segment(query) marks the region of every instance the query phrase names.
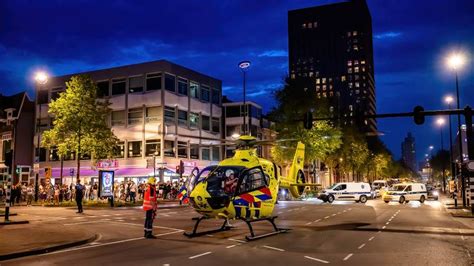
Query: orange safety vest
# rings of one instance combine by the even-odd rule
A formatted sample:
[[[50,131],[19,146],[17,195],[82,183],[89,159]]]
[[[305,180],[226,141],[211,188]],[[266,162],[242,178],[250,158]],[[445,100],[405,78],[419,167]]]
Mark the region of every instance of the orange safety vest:
[[[156,210],[157,206],[157,200],[156,189],[155,185],[148,185],[145,192],[143,204],[143,210],[147,211],[150,210]]]

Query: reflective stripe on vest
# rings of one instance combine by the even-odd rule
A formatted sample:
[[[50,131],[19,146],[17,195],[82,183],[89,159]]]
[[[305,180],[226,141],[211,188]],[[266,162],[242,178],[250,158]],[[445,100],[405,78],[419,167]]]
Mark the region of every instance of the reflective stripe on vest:
[[[156,206],[156,201],[157,199],[156,194],[156,190],[155,186],[148,186],[145,192],[143,204],[143,208],[145,211],[154,209]]]

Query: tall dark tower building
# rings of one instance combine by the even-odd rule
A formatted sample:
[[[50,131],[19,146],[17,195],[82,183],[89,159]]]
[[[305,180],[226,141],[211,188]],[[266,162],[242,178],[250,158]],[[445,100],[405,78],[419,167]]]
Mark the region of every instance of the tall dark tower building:
[[[411,170],[416,172],[417,170],[416,156],[415,145],[415,139],[410,132],[409,132],[404,140],[401,145],[402,153],[402,160]]]
[[[331,111],[347,125],[356,123],[364,132],[376,133],[376,119],[356,119],[356,114],[375,114],[376,110],[372,36],[372,25],[370,12],[365,0],[353,0],[344,2],[289,11],[288,16],[289,46],[289,70],[291,79],[305,78],[309,80],[308,88],[315,89],[317,98],[327,100]]]

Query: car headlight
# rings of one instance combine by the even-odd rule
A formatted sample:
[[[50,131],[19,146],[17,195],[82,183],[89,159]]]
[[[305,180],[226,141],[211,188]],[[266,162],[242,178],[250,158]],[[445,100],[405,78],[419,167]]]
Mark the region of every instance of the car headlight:
[[[438,191],[434,191],[433,194],[435,196],[439,196],[439,192]]]

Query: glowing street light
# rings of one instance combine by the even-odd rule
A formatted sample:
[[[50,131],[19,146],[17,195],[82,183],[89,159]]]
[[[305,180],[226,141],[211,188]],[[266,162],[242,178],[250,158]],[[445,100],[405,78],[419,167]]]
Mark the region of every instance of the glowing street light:
[[[448,116],[449,122],[449,137],[450,157],[450,162],[451,174],[452,176],[456,176],[456,168],[454,163],[452,162],[454,161],[453,154],[452,132],[452,126],[451,115]],[[448,95],[444,97],[444,102],[447,103],[449,111],[450,109],[451,111],[451,104],[454,100],[454,98],[450,95]]]
[[[243,107],[244,111],[243,118],[243,127],[244,125],[243,135],[245,135],[247,134],[247,130],[246,119],[248,109],[246,105],[246,73],[249,68],[251,64],[251,62],[247,60],[246,60],[238,63],[238,67],[239,67],[243,74]],[[251,123],[250,119],[249,121],[249,125]]]
[[[449,106],[454,100],[455,99],[451,96],[449,95],[445,97],[444,100]]]
[[[41,85],[42,85],[46,84],[48,80],[48,76],[47,73],[43,72],[44,71],[40,71],[36,73],[34,78],[37,83]]]
[[[458,70],[464,66],[466,62],[466,56],[463,54],[459,52],[456,52],[451,54],[447,57],[446,62],[449,67],[454,70]]]
[[[436,121],[436,122],[439,126],[443,126],[445,123],[445,122],[444,118],[438,118]]]

